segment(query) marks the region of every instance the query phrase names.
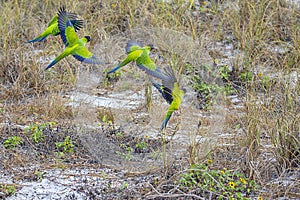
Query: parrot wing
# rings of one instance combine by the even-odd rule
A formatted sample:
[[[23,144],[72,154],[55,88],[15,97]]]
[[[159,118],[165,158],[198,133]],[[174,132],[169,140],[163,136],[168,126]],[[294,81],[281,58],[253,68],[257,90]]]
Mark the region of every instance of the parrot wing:
[[[83,20],[73,19],[75,20],[70,20],[73,26],[74,26],[75,32],[76,32],[82,28],[83,26]]]
[[[67,46],[71,44],[73,44],[79,40],[79,39],[75,31],[75,29],[73,25],[68,17],[67,13],[64,7],[63,7],[59,10],[58,19],[58,26],[60,33],[62,39],[64,43]]]
[[[39,42],[40,42],[46,39],[46,37],[48,37],[51,33],[52,35],[52,33],[55,28],[55,25],[57,28],[58,15],[55,15],[51,20],[48,25],[48,26],[44,32],[37,37],[33,39],[26,42],[26,43]]]
[[[155,82],[153,78],[151,76],[150,79],[151,81],[153,86],[161,93],[163,97],[167,102],[169,104],[171,104],[173,100],[172,91],[168,88],[161,84]]]
[[[48,24],[48,28],[49,27],[52,25],[57,24],[58,20],[58,14],[56,14],[51,20]]]
[[[143,45],[141,45],[143,44],[135,41],[129,41],[126,46],[125,49],[127,54],[129,54],[131,52],[142,48]]]
[[[155,64],[150,58],[149,56],[145,56],[144,58],[140,60],[136,63],[139,68],[147,73],[147,74],[152,76],[163,80],[168,78]]]
[[[175,76],[174,72],[171,67],[167,66],[169,67],[165,68],[164,73],[165,74],[167,78],[163,79],[162,80],[162,85],[167,88],[171,90],[172,91],[173,91],[174,85],[177,81],[176,77]]]
[[[76,59],[82,62],[90,64],[104,64],[104,62],[103,62],[96,57],[89,51],[87,49],[85,46],[81,46],[77,48],[72,54]]]

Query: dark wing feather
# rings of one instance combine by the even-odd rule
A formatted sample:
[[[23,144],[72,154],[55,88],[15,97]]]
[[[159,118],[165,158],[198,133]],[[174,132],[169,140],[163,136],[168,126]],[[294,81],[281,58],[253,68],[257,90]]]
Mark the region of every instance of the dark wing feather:
[[[139,48],[143,47],[143,44],[135,41],[133,41],[132,40],[128,42],[125,48],[127,54],[136,49],[132,48],[133,47]]]
[[[96,57],[93,55],[91,57],[87,58],[85,58],[79,55],[73,55],[73,57],[82,62],[90,64],[105,64],[104,62],[100,60]]]
[[[162,85],[166,87],[172,91],[173,91],[175,81],[176,83],[177,81],[177,80],[175,76],[174,72],[171,67],[168,66],[164,71],[165,71],[164,73],[167,77],[166,79],[162,79]]]
[[[153,78],[150,77],[150,79],[152,83],[153,86],[161,93],[163,97],[167,102],[168,104],[172,104],[170,103],[174,100],[173,99],[172,91],[168,88],[163,85],[156,83]]]
[[[60,32],[61,38],[65,45],[68,45],[67,42],[66,34],[65,31],[68,26],[72,26],[73,27],[72,23],[70,21],[67,13],[64,6],[62,7],[61,7],[58,13],[58,27]]]
[[[76,20],[70,20],[73,26],[74,26],[75,32],[79,31],[83,26],[83,20],[78,20],[74,19]]]
[[[165,80],[163,79],[168,79],[168,76],[163,73],[160,69],[156,67],[155,71],[151,70],[143,65],[144,64],[138,64],[137,62],[137,66],[142,70],[147,73],[147,74],[157,78],[160,79]]]

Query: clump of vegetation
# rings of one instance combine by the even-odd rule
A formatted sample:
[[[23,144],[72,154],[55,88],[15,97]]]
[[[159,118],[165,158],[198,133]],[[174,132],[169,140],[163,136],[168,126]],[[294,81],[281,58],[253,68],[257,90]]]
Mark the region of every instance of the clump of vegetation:
[[[195,192],[200,196],[216,199],[239,199],[243,200],[250,199],[249,195],[254,193],[257,188],[257,185],[254,180],[250,180],[241,173],[231,170],[225,168],[220,170],[211,169],[210,164],[213,161],[209,160],[204,164],[200,163],[191,165],[190,169],[185,172],[181,174],[181,177],[178,181],[179,185],[184,188],[187,188],[192,191],[195,190],[199,192]]]
[[[65,153],[73,153],[74,151],[74,145],[71,139],[70,140],[70,136],[66,136],[65,140],[62,142],[58,142],[56,143],[56,147],[60,150],[59,153],[60,156],[64,156]]]
[[[16,187],[14,185],[0,184],[0,192],[4,194],[6,196],[10,196],[14,194],[16,190]]]
[[[44,137],[43,132],[46,128],[50,128],[57,123],[53,122],[48,122],[46,123],[41,123],[43,124],[37,123],[33,124],[25,128],[25,133],[31,134],[30,137],[30,139],[36,143],[38,143],[45,139],[45,135]]]
[[[3,147],[10,148],[15,148],[17,146],[22,144],[23,143],[21,138],[18,136],[12,136],[10,137],[4,141],[3,145],[5,146]]]

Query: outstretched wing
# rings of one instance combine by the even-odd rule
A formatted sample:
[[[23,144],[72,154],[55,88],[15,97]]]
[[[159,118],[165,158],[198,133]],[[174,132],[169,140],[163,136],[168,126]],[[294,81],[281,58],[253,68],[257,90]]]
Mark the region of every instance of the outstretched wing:
[[[92,64],[104,64],[104,62],[100,60],[96,57],[89,51],[87,49],[85,46],[81,46],[77,48],[73,54],[74,57],[78,60],[85,63]]]
[[[169,104],[171,104],[173,100],[172,90],[165,86],[161,84],[156,83],[152,77],[150,77],[150,81],[151,80],[153,86],[161,93],[163,97],[167,102]]]
[[[65,7],[61,7],[58,14],[58,26],[60,33],[62,39],[66,46],[70,45],[79,40],[79,39],[76,33],[75,34],[75,29],[69,18],[67,13],[65,9]]]
[[[83,20],[75,19],[74,20],[70,20],[73,26],[74,26],[75,32],[76,32],[82,28],[83,26]]]
[[[150,58],[151,57],[148,57],[144,59],[143,62],[138,62],[136,63],[139,68],[147,73],[147,74],[152,76],[163,80],[168,78],[155,64]]]
[[[129,54],[131,52],[139,49],[142,48],[143,44],[135,41],[133,41],[132,40],[128,42],[125,48],[127,54]]]
[[[48,27],[52,25],[57,23],[58,21],[58,14],[56,14],[51,20],[48,24]]]
[[[174,85],[177,81],[176,76],[175,78],[175,74],[174,72],[170,66],[168,66],[168,67],[164,69],[164,74],[165,74],[167,78],[163,79],[162,80],[162,85],[166,87],[172,91],[173,91]]]

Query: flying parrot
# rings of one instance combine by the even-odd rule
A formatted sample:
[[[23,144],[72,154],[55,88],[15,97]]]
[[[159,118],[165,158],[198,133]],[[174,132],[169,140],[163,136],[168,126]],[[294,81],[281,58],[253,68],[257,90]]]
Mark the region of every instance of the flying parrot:
[[[59,35],[60,32],[58,26],[58,14],[56,14],[52,19],[48,25],[48,26],[44,32],[37,37],[33,39],[26,42],[27,43],[40,42],[44,40],[50,35],[56,36]],[[67,12],[66,14],[70,20],[74,27],[75,31],[81,30],[79,29],[82,28],[83,24],[83,20],[78,20],[76,14]]]
[[[138,67],[149,75],[153,76],[160,79],[167,79],[168,77],[163,73],[161,71],[155,64],[151,59],[149,55],[152,48],[154,48],[150,45],[148,46],[144,46],[140,43],[133,41],[129,41],[127,44],[125,50],[126,48],[127,57],[120,63],[114,68],[110,70],[107,74],[113,73],[122,67],[133,61],[135,61]]]
[[[162,95],[163,97],[170,105],[168,109],[167,113],[163,121],[161,126],[161,130],[165,129],[169,120],[171,116],[174,111],[178,110],[181,103],[184,95],[184,91],[179,88],[179,85],[177,80],[172,69],[168,67],[165,73],[166,74],[168,78],[162,80],[162,84],[156,83],[150,76],[150,79],[154,87],[158,89],[158,90]]]
[[[59,10],[58,17],[58,26],[62,40],[66,46],[65,50],[58,56],[47,66],[45,70],[49,69],[51,67],[61,60],[62,59],[70,55],[74,56],[77,60],[90,64],[105,64],[97,58],[85,47],[86,43],[90,41],[90,36],[85,36],[82,38],[80,40],[75,32],[75,28],[70,20],[67,12],[66,12],[64,7],[63,7]]]

